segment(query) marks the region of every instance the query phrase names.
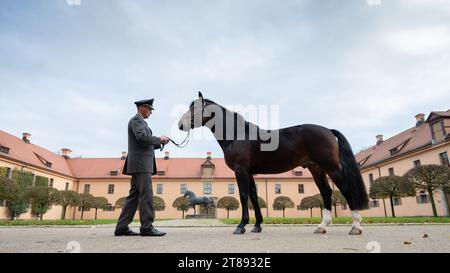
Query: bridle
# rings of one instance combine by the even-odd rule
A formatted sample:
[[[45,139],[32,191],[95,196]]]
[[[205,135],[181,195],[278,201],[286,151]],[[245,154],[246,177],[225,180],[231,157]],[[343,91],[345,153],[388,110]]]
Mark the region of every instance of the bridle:
[[[191,130],[194,128],[191,128],[188,132],[188,133],[183,141],[179,143],[177,143],[172,139],[169,137],[168,136],[169,141],[175,145],[176,147],[181,148],[186,148],[190,141],[190,136]],[[206,102],[202,107],[202,118],[206,107]],[[160,151],[163,151],[165,147],[166,144],[163,144],[161,147]],[[193,127],[193,122],[191,119],[191,127]]]

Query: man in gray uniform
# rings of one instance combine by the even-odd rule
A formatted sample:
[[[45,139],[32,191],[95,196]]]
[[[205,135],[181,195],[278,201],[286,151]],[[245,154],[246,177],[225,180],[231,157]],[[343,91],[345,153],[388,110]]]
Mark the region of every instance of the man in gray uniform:
[[[170,141],[166,136],[156,137],[152,135],[152,132],[145,121],[152,113],[154,99],[135,102],[138,113],[129,121],[128,130],[128,154],[122,174],[132,175],[130,192],[126,200],[117,224],[115,232],[115,236],[164,236],[166,233],[159,231],[153,227],[154,215],[152,181],[152,175],[157,173],[156,163],[154,151]],[[139,211],[141,226],[140,233],[133,232],[128,226],[132,221],[139,206]]]

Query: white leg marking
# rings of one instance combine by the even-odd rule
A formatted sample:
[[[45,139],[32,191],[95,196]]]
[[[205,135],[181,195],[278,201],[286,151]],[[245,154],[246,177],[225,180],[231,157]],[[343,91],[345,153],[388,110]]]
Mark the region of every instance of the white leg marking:
[[[353,228],[361,229],[360,225],[362,221],[362,217],[361,216],[359,213],[359,211],[352,211],[353,224]]]
[[[332,223],[331,211],[324,209],[323,212],[323,220],[321,224],[320,223],[319,228],[323,228],[324,229]]]

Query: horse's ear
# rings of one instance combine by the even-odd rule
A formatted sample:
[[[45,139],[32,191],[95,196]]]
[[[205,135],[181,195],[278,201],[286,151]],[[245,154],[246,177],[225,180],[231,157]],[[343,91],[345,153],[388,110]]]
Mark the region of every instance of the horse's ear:
[[[203,101],[203,96],[201,92],[199,90],[199,99],[200,97]]]

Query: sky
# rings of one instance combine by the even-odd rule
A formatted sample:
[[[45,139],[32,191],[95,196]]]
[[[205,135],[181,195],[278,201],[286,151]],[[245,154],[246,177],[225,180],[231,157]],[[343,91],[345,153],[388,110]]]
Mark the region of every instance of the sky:
[[[155,110],[148,122],[155,135],[166,135],[181,141],[186,134],[174,128],[182,112],[201,91],[205,97],[225,106],[278,106],[278,122],[265,126],[272,129],[310,123],[340,130],[347,137],[355,153],[376,143],[375,135],[382,134],[387,138],[415,125],[415,114],[450,109],[450,1],[444,0],[244,0],[20,0],[0,0],[0,130],[21,137],[23,132],[31,133],[31,141],[56,153],[62,148],[72,148],[74,157],[119,157],[127,148],[127,123],[136,111],[133,101],[155,98]],[[184,150],[168,145],[165,149],[174,157],[204,157],[211,151],[214,157],[224,157],[219,145],[210,137],[192,140]],[[261,115],[251,122],[262,124],[266,115]],[[196,129],[196,134],[211,135],[207,129]]]

